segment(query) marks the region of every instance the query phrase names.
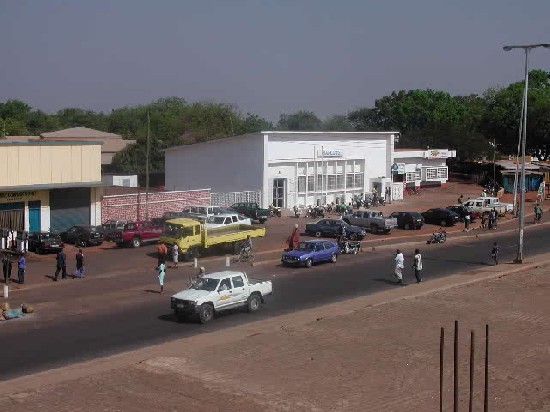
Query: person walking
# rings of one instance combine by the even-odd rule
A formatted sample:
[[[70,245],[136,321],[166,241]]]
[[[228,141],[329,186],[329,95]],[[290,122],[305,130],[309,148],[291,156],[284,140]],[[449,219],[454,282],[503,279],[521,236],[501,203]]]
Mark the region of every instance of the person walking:
[[[415,249],[415,253],[413,267],[416,280],[416,284],[422,282],[421,272],[423,268],[422,265],[422,257],[420,253],[419,249]]]
[[[461,205],[464,203],[464,198],[462,194],[461,194],[458,199],[458,204]]]
[[[8,284],[10,281],[12,270],[12,263],[9,254],[5,253],[2,258],[3,272],[5,284]]]
[[[165,263],[167,254],[168,253],[167,248],[164,242],[159,241],[158,245],[157,246],[157,253],[158,257],[157,264],[157,268],[161,263]]]
[[[296,223],[295,226],[293,230],[287,239],[287,241],[288,249],[292,250],[298,247],[300,240],[300,236],[298,228],[300,226]]]
[[[469,230],[470,222],[470,214],[466,214],[464,217],[464,230],[467,231]]]
[[[179,248],[177,244],[175,242],[171,249],[173,262],[173,268],[177,268],[178,266],[179,252]]]
[[[83,254],[82,249],[79,249],[78,252],[75,257],[76,257],[76,270],[74,274],[74,276],[80,278],[84,277],[84,258]]]
[[[542,208],[539,203],[537,203],[534,208],[535,218],[534,222],[536,223],[540,223],[542,218],[543,212]]]
[[[26,261],[25,257],[23,253],[21,253],[18,259],[18,283],[20,284],[24,284],[25,279]]]
[[[160,287],[160,294],[163,294],[164,280],[165,276],[165,272],[166,266],[164,262],[161,262],[158,267],[158,279]]]
[[[498,265],[498,258],[499,248],[497,242],[494,242],[493,247],[491,252],[491,256],[494,261],[494,265]]]
[[[397,283],[402,285],[403,281],[403,276],[402,272],[404,267],[404,257],[402,252],[398,249],[396,250],[395,263],[395,267],[394,271],[395,275],[397,278]]]
[[[57,253],[56,260],[56,270],[55,274],[54,281],[57,281],[60,271],[62,274],[62,279],[66,279],[67,275],[66,266],[66,256],[62,249]]]

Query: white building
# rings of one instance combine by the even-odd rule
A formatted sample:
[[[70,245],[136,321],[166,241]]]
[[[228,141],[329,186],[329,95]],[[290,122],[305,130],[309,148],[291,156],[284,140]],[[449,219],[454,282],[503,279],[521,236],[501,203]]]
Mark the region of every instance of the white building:
[[[398,132],[299,132],[268,131],[214,140],[200,143],[169,148],[165,153],[166,189],[171,190],[184,190],[208,187],[213,191],[212,204],[228,205],[236,201],[259,201],[264,208],[271,204],[286,208],[303,205],[324,204],[332,202],[340,202],[343,198],[347,204],[353,195],[376,189],[382,194],[391,183],[391,167],[393,163],[394,140]],[[402,197],[402,184],[395,184],[394,200]]]
[[[445,161],[449,158],[456,157],[456,151],[445,149],[428,149],[424,150],[414,149],[395,149],[393,157],[395,162],[392,168],[394,172],[394,182],[404,182],[407,187],[418,187],[425,186],[446,185],[448,178],[448,168]]]

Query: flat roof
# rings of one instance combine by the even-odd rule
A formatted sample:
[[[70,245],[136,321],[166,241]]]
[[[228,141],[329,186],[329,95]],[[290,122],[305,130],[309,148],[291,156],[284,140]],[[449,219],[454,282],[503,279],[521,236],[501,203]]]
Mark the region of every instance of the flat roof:
[[[33,142],[27,141],[19,141],[15,142],[15,141],[8,142],[0,140],[0,145],[11,146],[57,146],[80,145],[103,145],[103,141],[31,141]]]

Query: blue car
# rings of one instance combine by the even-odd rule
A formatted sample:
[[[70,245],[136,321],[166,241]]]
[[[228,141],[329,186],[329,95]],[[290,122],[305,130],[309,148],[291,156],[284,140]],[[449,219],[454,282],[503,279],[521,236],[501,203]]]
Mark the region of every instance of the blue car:
[[[310,267],[315,263],[319,262],[328,261],[335,263],[340,252],[337,243],[333,241],[323,240],[314,240],[310,241],[300,242],[297,248],[283,253],[281,260],[284,265],[290,265]]]

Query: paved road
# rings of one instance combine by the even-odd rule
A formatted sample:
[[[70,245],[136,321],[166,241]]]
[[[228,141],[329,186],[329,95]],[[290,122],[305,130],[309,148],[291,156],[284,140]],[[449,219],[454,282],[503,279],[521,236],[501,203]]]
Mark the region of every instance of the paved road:
[[[248,271],[250,276],[273,280],[275,294],[265,308],[257,314],[250,315],[241,311],[221,316],[208,326],[191,323],[179,324],[175,322],[169,309],[169,294],[162,296],[155,293],[146,293],[141,286],[152,274],[127,274],[117,278],[99,279],[86,284],[99,294],[124,291],[120,298],[125,304],[109,307],[108,311],[85,311],[81,314],[65,317],[53,316],[48,320],[34,322],[25,320],[2,324],[2,343],[3,349],[0,353],[0,379],[5,379],[81,360],[89,359],[168,340],[211,331],[250,321],[273,316],[398,286],[392,283],[391,253],[387,250],[353,256],[342,256],[336,264],[323,264],[310,269],[298,269],[267,265],[256,267]],[[489,255],[492,244],[492,238],[484,237],[463,242],[443,245],[418,245],[422,248],[425,269],[424,280],[482,267],[490,262]],[[526,256],[546,252],[550,233],[542,227],[526,231]],[[515,256],[517,236],[494,233],[501,247],[501,262],[512,261]],[[68,302],[77,288],[82,287],[78,280],[68,282],[61,288],[55,288],[55,294],[64,293]],[[50,302],[47,289],[30,292],[43,302]],[[407,279],[411,282],[415,279],[410,273],[411,256],[406,256]],[[141,297],[132,305],[132,297],[139,291]],[[411,245],[409,253],[417,245]]]

